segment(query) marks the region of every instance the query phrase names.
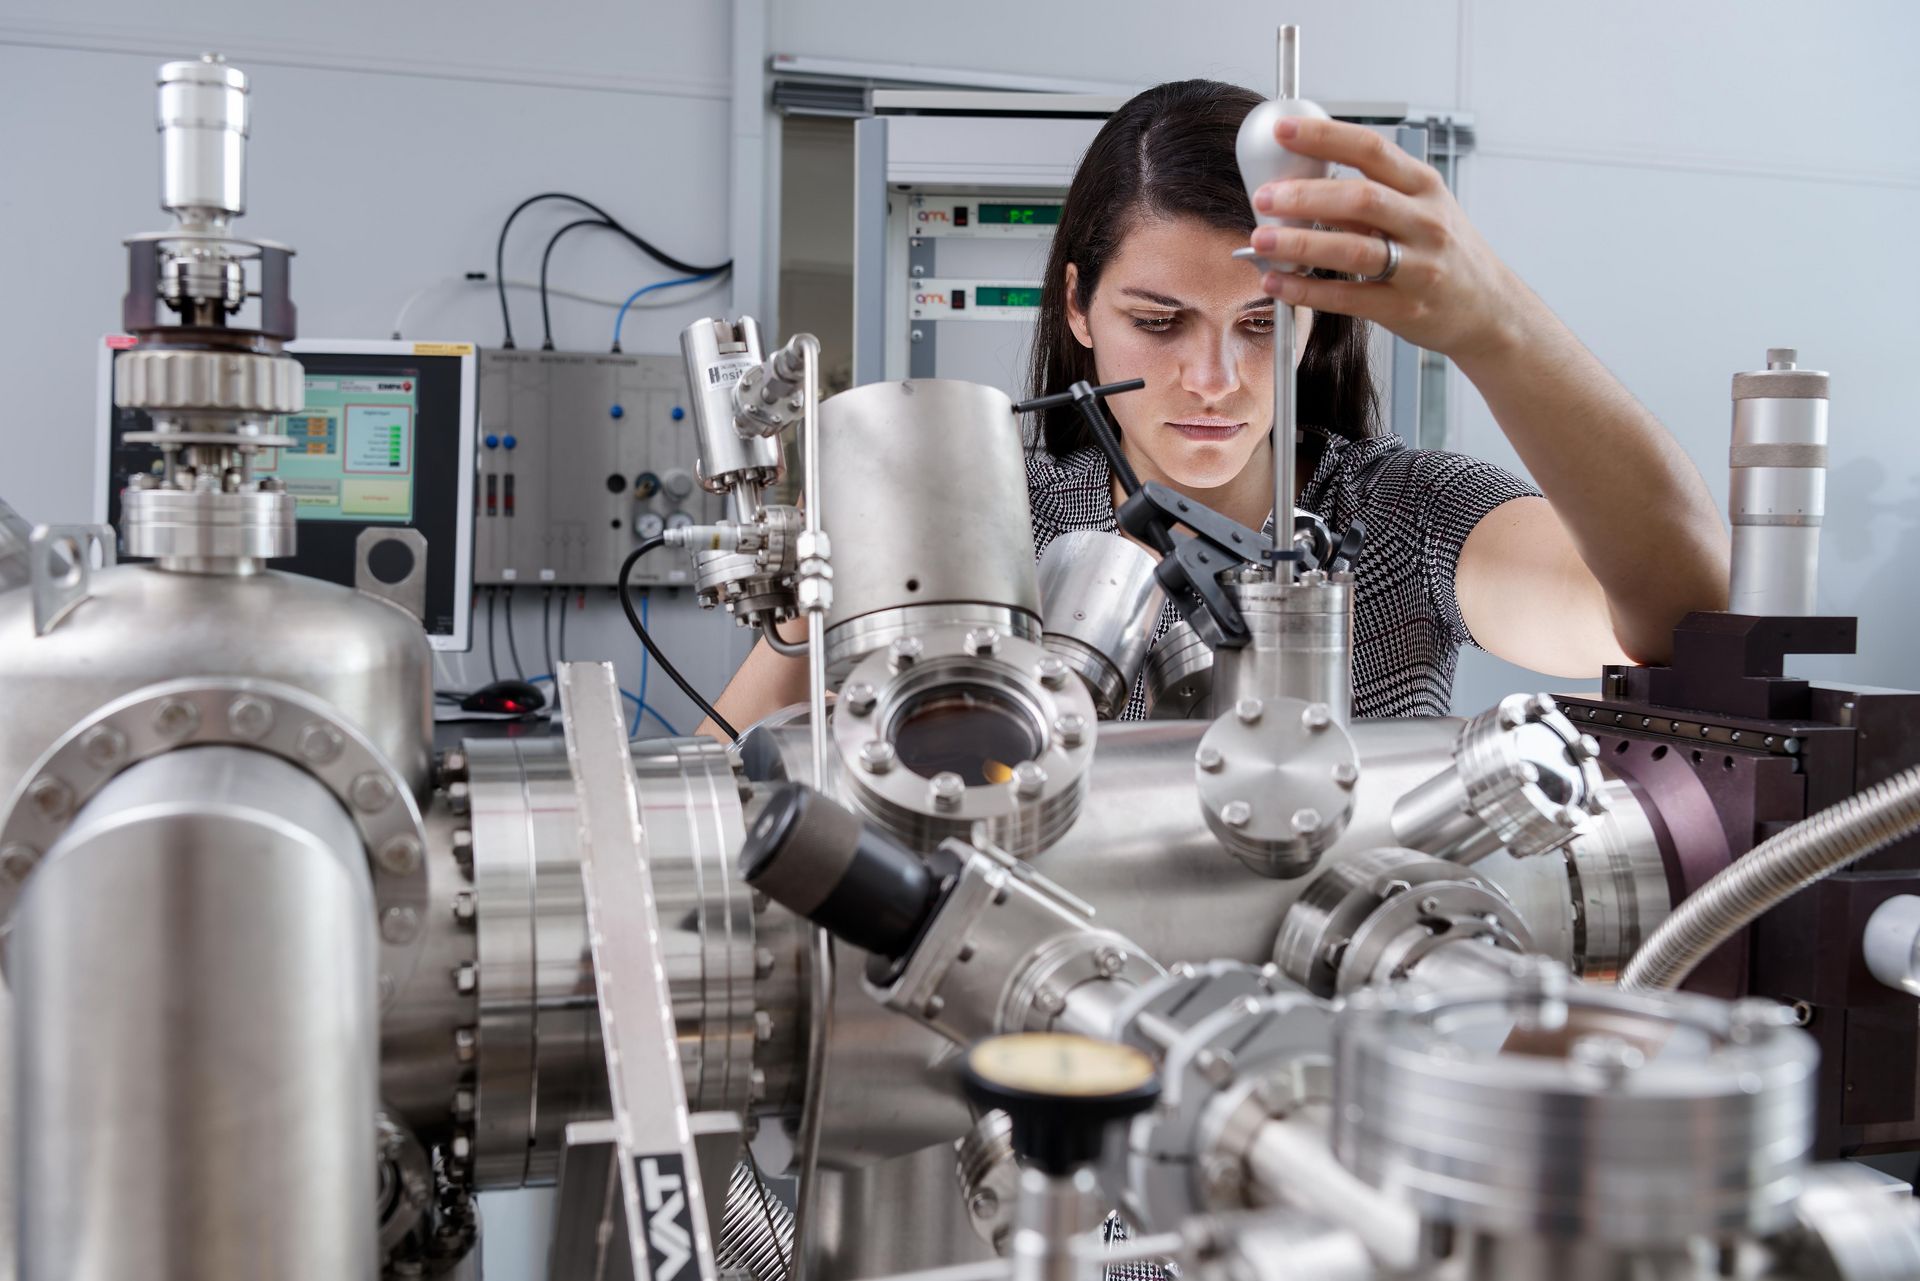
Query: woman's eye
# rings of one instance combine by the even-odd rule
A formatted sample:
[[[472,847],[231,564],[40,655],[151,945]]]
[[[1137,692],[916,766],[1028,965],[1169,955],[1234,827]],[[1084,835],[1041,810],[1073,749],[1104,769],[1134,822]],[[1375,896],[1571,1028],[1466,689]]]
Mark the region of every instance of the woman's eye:
[[[1270,335],[1273,331],[1275,322],[1273,316],[1256,316],[1248,317],[1245,323],[1251,331],[1257,334]]]
[[[1176,318],[1172,315],[1137,315],[1132,319],[1135,327],[1152,332],[1158,333],[1165,332],[1170,329]]]

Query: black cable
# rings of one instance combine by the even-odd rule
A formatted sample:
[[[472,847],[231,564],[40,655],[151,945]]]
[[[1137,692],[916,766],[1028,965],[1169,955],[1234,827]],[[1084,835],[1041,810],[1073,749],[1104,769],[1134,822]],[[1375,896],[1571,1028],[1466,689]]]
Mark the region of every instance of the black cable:
[[[559,241],[570,231],[584,227],[602,227],[615,230],[616,224],[604,218],[576,220],[560,227],[550,238],[543,253],[538,281],[543,331],[542,350],[554,350],[554,345],[551,334],[548,282],[551,257]]]
[[[716,266],[706,267],[694,266],[661,251],[643,238],[629,230],[592,202],[571,194],[562,192],[544,192],[523,200],[505,219],[497,240],[495,276],[503,323],[504,338],[503,347],[511,349],[515,346],[506,294],[504,271],[504,248],[509,230],[521,212],[533,204],[548,200],[567,200],[587,208],[604,219],[628,241],[663,265],[687,275],[713,274],[732,268],[732,259]]]
[[[513,618],[514,588],[510,586],[505,589],[506,603],[504,611],[508,645],[516,678],[525,683],[524,668],[518,655]]]
[[[567,615],[572,607],[573,595],[572,590],[563,593],[559,618],[558,633],[558,639],[556,647],[558,661],[565,662],[566,636]]]
[[[552,588],[546,588],[543,595],[542,639],[547,673],[557,679],[557,669],[554,663],[554,654],[551,642],[552,610],[553,592]]]
[[[682,675],[650,637],[632,603],[630,577],[633,567],[644,554],[664,544],[664,539],[657,536],[642,542],[623,562],[617,579],[619,599],[631,627],[652,658],[678,687],[734,742],[739,742],[740,734]]]
[[[743,1143],[743,1149],[754,1180],[755,1188],[769,1231],[769,1240],[777,1244],[779,1235],[772,1213],[764,1177],[758,1165],[750,1143]],[[782,1250],[780,1254],[783,1272],[788,1281],[792,1281],[792,1262],[787,1251]]]
[[[487,590],[487,632],[489,665],[492,681],[498,684],[499,678],[495,648],[495,599],[498,589],[490,585]]]

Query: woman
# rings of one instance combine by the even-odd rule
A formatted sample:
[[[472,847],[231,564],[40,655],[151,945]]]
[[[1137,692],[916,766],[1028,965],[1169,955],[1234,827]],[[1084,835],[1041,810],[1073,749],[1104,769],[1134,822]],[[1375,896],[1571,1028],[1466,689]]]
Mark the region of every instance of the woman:
[[[1277,126],[1283,146],[1360,171],[1361,178],[1270,183],[1255,194],[1260,209],[1315,226],[1256,228],[1235,161],[1235,134],[1258,94],[1197,79],[1156,86],[1121,106],[1094,139],[1069,190],[1047,268],[1033,357],[1031,395],[1140,376],[1148,385],[1109,402],[1128,458],[1142,481],[1159,481],[1251,527],[1268,521],[1272,506],[1272,337],[1275,300],[1298,309],[1301,454],[1296,502],[1339,528],[1364,520],[1368,539],[1355,568],[1354,715],[1445,715],[1460,644],[1554,675],[1592,677],[1603,663],[1664,661],[1674,624],[1689,611],[1725,607],[1728,544],[1710,492],[1679,446],[1480,239],[1436,173],[1363,126],[1295,118]],[[1369,321],[1451,359],[1481,395],[1541,489],[1468,456],[1416,449],[1376,430],[1376,402],[1365,356]],[[1036,551],[1068,529],[1114,530],[1118,485],[1077,417],[1067,408],[1043,416],[1044,446],[1027,464]],[[804,664],[757,647],[722,697],[719,710],[738,725],[805,697]],[[1266,274],[1230,255],[1249,243],[1260,255],[1312,267],[1312,276]],[[1124,716],[1145,715],[1138,684]]]

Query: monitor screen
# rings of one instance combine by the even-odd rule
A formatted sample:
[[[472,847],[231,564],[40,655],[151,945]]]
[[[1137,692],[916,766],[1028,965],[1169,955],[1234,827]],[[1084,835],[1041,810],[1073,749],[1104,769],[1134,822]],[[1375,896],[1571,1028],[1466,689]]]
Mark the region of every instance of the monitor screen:
[[[296,501],[297,555],[273,562],[273,568],[353,586],[357,536],[368,527],[409,527],[427,539],[425,627],[435,649],[464,650],[470,645],[471,551],[477,403],[475,350],[470,344],[307,340],[288,345],[305,371],[305,407],[275,424],[295,445],[266,452],[256,470],[279,479]],[[149,427],[145,412],[113,407],[112,354],[134,340],[113,335],[102,352],[101,386],[107,472],[96,504],[102,518],[119,529],[120,495],[131,475],[157,468],[160,452],[151,445],[126,443],[125,435]]]

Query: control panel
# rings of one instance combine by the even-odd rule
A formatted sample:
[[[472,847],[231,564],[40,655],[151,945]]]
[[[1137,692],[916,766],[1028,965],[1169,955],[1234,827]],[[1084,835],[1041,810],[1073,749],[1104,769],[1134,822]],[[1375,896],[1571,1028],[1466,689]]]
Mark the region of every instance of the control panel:
[[[704,491],[696,477],[698,446],[681,357],[498,349],[482,351],[480,366],[480,417],[475,513],[475,583],[607,586],[615,584],[621,563],[640,541],[671,527],[715,521],[724,515],[724,498]],[[662,554],[641,559],[630,580],[637,585],[677,585],[692,581],[683,557]]]

